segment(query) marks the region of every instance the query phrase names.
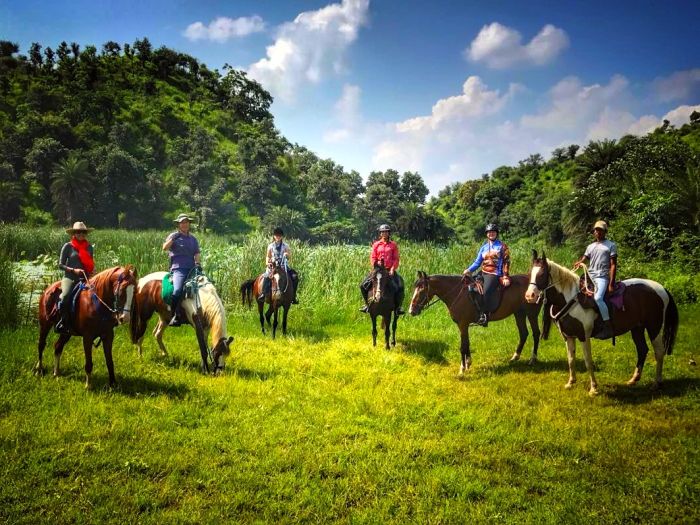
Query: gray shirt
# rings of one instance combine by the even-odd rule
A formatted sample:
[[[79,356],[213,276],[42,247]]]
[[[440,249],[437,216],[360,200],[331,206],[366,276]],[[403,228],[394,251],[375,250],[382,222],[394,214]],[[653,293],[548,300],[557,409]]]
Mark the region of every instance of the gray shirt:
[[[79,276],[67,270],[67,268],[73,268],[84,269],[77,250],[69,241],[62,248],[59,258],[58,265],[59,269],[64,270],[64,276],[73,280],[77,280]],[[88,246],[88,250],[91,256],[94,256],[93,247],[90,243]]]
[[[594,242],[588,245],[584,254],[589,260],[589,265],[588,269],[589,273],[592,278],[610,278],[610,262],[612,257],[617,257],[617,248],[615,243],[606,239],[601,242]]]

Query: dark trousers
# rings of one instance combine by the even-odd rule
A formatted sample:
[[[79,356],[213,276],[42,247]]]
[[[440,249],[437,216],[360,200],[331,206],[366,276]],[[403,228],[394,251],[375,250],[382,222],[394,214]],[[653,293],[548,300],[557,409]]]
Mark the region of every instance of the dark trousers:
[[[481,314],[490,314],[498,308],[498,292],[499,278],[497,275],[485,273],[481,273],[480,276],[483,280],[483,296],[477,292],[473,292],[473,296],[476,300],[476,304]]]
[[[297,292],[299,279],[298,272],[292,268],[288,268],[287,272],[291,281],[293,289],[294,298],[296,298],[296,294]],[[264,296],[265,296],[271,293],[272,282],[270,277],[264,277],[263,281],[262,292]]]

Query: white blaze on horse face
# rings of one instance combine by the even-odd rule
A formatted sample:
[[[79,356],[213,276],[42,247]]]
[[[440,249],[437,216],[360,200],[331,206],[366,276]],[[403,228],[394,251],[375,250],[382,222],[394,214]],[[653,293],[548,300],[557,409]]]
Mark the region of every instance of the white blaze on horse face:
[[[375,300],[378,301],[381,299],[381,283],[382,275],[383,274],[379,273],[376,275],[377,281],[377,285],[375,291]]]
[[[533,267],[531,271],[530,282],[527,289],[525,294],[525,298],[527,302],[532,303],[536,301],[539,291],[537,285],[535,284],[537,276],[541,268],[538,267]]]
[[[126,291],[126,299],[120,319],[120,323],[128,323],[130,320],[130,315],[131,307],[133,299],[134,291],[134,285],[128,285]]]
[[[419,295],[419,287],[417,286],[414,290],[414,291],[409,308],[409,314],[414,315],[414,304],[417,304]]]

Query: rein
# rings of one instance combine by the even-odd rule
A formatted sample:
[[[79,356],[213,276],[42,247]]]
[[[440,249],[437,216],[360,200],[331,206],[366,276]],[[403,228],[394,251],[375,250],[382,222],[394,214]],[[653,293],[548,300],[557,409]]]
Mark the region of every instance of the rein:
[[[130,312],[130,309],[124,308],[118,309],[118,301],[119,295],[121,291],[121,284],[124,279],[123,273],[119,276],[116,290],[113,290],[114,300],[113,307],[111,307],[96,293],[94,285],[89,283],[89,281],[84,281],[88,284],[82,283],[83,289],[90,290],[94,299],[97,299],[113,316],[120,312]]]
[[[418,305],[421,309],[421,311],[425,311],[431,306],[442,300],[439,296],[431,302],[427,298],[430,294],[430,282],[427,278],[426,293],[426,298],[425,302],[419,302]],[[458,284],[459,290],[455,297],[449,304],[445,303],[449,310],[460,296],[462,291],[466,288],[465,285],[468,281],[463,277],[460,281],[459,286]],[[457,287],[453,287],[450,292],[458,288]]]

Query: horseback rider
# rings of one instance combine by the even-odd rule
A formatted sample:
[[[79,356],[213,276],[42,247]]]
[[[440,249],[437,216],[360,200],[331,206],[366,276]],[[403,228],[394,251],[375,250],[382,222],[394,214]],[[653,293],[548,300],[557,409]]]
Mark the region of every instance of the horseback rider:
[[[178,230],[168,235],[162,247],[163,251],[168,251],[170,259],[170,270],[173,286],[171,310],[173,314],[168,326],[179,326],[183,323],[182,314],[179,307],[183,296],[185,282],[192,269],[196,268],[201,272],[201,255],[198,241],[190,232],[190,225],[195,221],[185,213],[181,213],[174,221],[177,225]]]
[[[600,339],[607,339],[613,336],[613,329],[610,319],[609,311],[604,299],[606,292],[612,293],[614,289],[617,265],[617,247],[615,243],[605,238],[609,227],[605,221],[599,220],[594,225],[593,233],[595,241],[587,246],[584,254],[573,266],[574,270],[579,269],[585,262],[589,261],[588,272],[594,283],[594,299],[599,309],[603,324],[602,330],[594,336]]]
[[[499,232],[498,225],[489,222],[485,229],[487,239],[481,246],[473,263],[463,272],[464,276],[469,276],[481,266],[481,274],[483,278],[483,295],[476,294],[476,304],[479,311],[479,318],[476,324],[487,327],[490,315],[498,306],[498,297],[497,292],[499,281],[504,288],[510,285],[509,271],[510,267],[510,255],[508,246],[498,238]]]
[[[372,244],[370,256],[370,264],[372,268],[378,263],[387,269],[391,278],[390,282],[395,293],[396,315],[402,315],[405,313],[402,308],[402,304],[404,296],[404,283],[402,278],[397,271],[400,263],[399,250],[397,243],[390,239],[391,229],[388,224],[382,224],[378,229],[380,238]],[[368,295],[372,285],[371,272],[360,285],[360,289],[366,305],[360,307],[360,312],[368,313]]]
[[[94,273],[94,248],[87,240],[87,234],[94,229],[89,228],[82,222],[77,221],[71,228],[66,229],[66,233],[71,234],[71,240],[63,245],[59,257],[58,266],[64,273],[61,283],[61,292],[59,304],[60,319],[55,328],[58,333],[69,333],[70,302],[68,298],[74,286],[81,280],[86,280]]]
[[[288,244],[284,242],[284,232],[280,227],[276,227],[273,231],[273,241],[268,245],[266,253],[266,270],[264,274],[262,290],[258,298],[262,300],[271,293],[271,285],[272,287],[271,277],[275,262],[278,266],[283,268],[285,264],[287,272],[292,282],[293,294],[292,304],[298,304],[297,296],[298,280],[298,272],[289,266],[289,261],[291,257],[291,252]]]

